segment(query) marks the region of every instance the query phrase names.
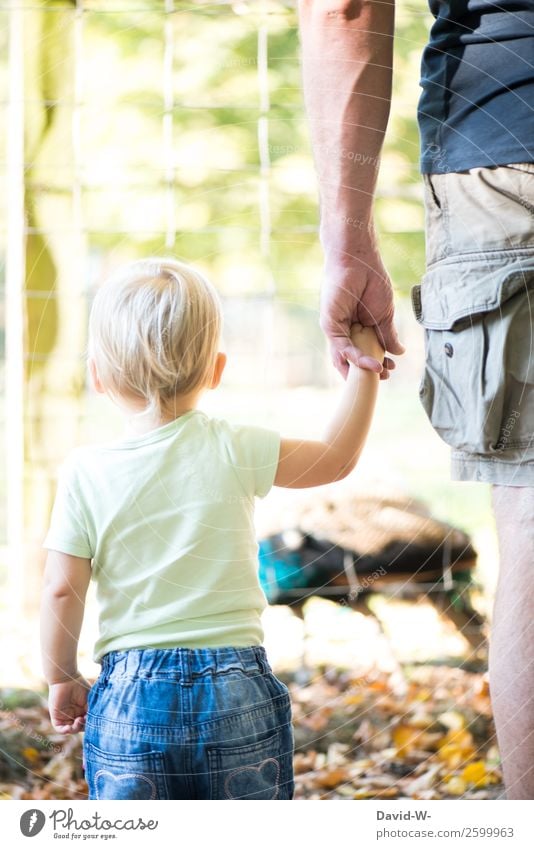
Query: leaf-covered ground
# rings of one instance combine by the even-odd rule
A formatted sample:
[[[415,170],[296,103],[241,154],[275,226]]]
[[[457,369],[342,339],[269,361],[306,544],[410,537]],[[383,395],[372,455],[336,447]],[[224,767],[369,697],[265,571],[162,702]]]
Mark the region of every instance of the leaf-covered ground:
[[[453,798],[496,799],[502,794],[501,774],[495,741],[486,675],[444,666],[404,667],[404,676],[380,674],[355,679],[349,672],[330,669],[317,670],[305,686],[289,680],[294,710],[296,799],[442,799]],[[87,799],[87,790],[82,767],[81,735],[65,736],[53,733],[43,695],[30,690],[0,690],[0,799]]]
[[[346,672],[327,671],[304,688],[292,685],[296,748],[295,763],[297,799],[431,799],[464,798],[482,799],[497,798],[503,791],[490,705],[487,676],[454,668],[425,666],[405,671],[405,678],[381,676],[356,679]]]

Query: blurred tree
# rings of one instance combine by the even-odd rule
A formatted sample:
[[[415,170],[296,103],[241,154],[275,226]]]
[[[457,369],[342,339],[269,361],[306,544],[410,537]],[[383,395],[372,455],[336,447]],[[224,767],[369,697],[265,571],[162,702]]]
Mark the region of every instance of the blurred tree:
[[[173,119],[173,209],[176,232],[173,242],[164,244],[165,214],[164,153],[161,128],[163,110],[162,75],[164,41],[162,3],[152,2],[153,12],[142,12],[98,13],[99,4],[87,3],[87,66],[92,68],[85,85],[85,139],[91,178],[87,187],[87,211],[91,242],[100,252],[137,253],[172,251],[206,266],[223,292],[231,296],[268,290],[273,276],[278,296],[316,306],[322,256],[315,236],[318,220],[316,181],[310,151],[300,82],[299,51],[295,4],[278,0],[256,2],[216,4],[175,2],[172,23],[174,52],[172,73]],[[379,177],[377,216],[385,256],[400,292],[407,293],[421,269],[424,255],[423,224],[418,168],[419,145],[416,118],[420,53],[426,39],[427,14],[424,0],[415,0],[415,6],[398,8],[393,107]],[[263,26],[268,29],[268,178],[271,236],[269,257],[260,254],[259,169],[258,122],[262,113],[258,61],[258,29]]]
[[[25,415],[25,573],[27,613],[36,612],[40,595],[40,574],[43,563],[42,532],[48,521],[55,485],[55,466],[69,445],[76,442],[85,369],[81,360],[85,338],[86,304],[82,289],[83,272],[80,263],[84,248],[82,234],[76,231],[73,202],[76,178],[72,139],[75,90],[74,43],[74,0],[54,0],[53,7],[47,1],[26,11],[24,19],[26,104],[25,142],[26,182],[25,189],[26,231],[26,278],[24,282],[26,312]]]
[[[37,0],[24,12],[26,37],[26,162],[27,270],[25,286],[27,331],[26,408],[28,583],[36,597],[42,553],[40,548],[53,494],[53,467],[78,439],[85,376],[84,351],[88,292],[112,265],[135,256],[169,252],[203,266],[227,298],[262,296],[287,304],[286,327],[301,325],[301,334],[290,333],[298,345],[303,337],[320,353],[323,340],[315,320],[322,260],[317,238],[317,190],[302,99],[295,4],[278,0],[242,0],[224,3],[174,2],[173,7],[161,0],[133,0],[115,5],[103,0]],[[379,179],[377,217],[385,259],[400,292],[406,292],[424,269],[424,246],[416,118],[420,53],[426,39],[428,13],[423,0],[415,0],[411,6],[398,7],[393,106]],[[296,362],[296,352],[287,345],[287,359]],[[298,379],[306,380],[299,360]]]

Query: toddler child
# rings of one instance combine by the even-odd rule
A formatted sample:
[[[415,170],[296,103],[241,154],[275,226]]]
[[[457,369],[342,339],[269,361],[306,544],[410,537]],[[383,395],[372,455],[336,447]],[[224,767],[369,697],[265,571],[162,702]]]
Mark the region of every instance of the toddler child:
[[[314,487],[344,478],[356,465],[369,428],[377,392],[378,374],[351,365],[335,412],[321,440],[286,439],[270,428],[234,424],[206,414],[196,406],[203,391],[218,387],[227,357],[220,351],[221,307],[215,288],[197,270],[173,259],[150,258],[125,265],[99,289],[91,307],[87,363],[95,390],[109,395],[128,418],[128,430],[121,440],[75,448],[62,463],[50,525],[43,547],[48,549],[41,609],[42,662],[49,689],[49,709],[54,730],[65,734],[84,731],[83,752],[90,799],[292,799],[293,793],[291,706],[287,687],[273,673],[265,653],[260,616],[267,603],[258,579],[258,549],[253,520],[255,497],[264,497],[272,487]],[[100,626],[92,657],[102,668],[92,687],[77,670],[77,649],[89,579],[95,580]],[[373,329],[354,326],[350,337],[363,352],[383,362],[384,354]]]

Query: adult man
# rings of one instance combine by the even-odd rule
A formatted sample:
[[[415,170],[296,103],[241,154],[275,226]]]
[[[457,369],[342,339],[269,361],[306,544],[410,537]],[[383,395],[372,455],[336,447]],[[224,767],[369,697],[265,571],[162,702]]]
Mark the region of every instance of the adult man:
[[[502,0],[497,4],[476,0],[429,0],[435,20],[423,55],[418,119],[421,138],[421,167],[425,191],[427,273],[413,292],[414,311],[425,329],[426,363],[420,398],[437,432],[452,446],[452,476],[456,479],[491,482],[501,559],[490,650],[490,687],[508,798],[534,799],[534,523],[534,334],[532,316],[534,285],[534,0]],[[328,336],[335,365],[345,377],[348,359],[386,375],[394,363],[387,357],[382,365],[351,347],[347,331],[352,321],[375,325],[390,355],[403,353],[394,327],[392,288],[379,254],[373,227],[372,206],[378,159],[389,114],[395,0],[299,0],[304,87],[321,198],[321,238],[325,253],[325,277],[321,294],[321,326]]]

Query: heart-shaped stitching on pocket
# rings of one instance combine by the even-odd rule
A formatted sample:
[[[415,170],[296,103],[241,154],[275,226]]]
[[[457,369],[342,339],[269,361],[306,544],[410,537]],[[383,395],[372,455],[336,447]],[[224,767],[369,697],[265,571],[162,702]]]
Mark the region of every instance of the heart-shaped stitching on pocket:
[[[112,798],[113,799],[145,799],[149,800],[157,798],[157,789],[155,783],[149,778],[141,773],[130,772],[117,775],[106,769],[101,769],[96,772],[94,779],[96,788],[96,795],[98,799]],[[112,789],[114,785],[120,788],[120,782],[123,783],[132,779],[136,779],[136,795],[124,795],[100,796],[99,787],[102,782],[98,780],[104,777],[104,786],[109,782],[108,789]]]
[[[227,775],[224,783],[225,793],[227,798],[234,799],[245,798],[248,796],[253,796],[256,792],[261,792],[263,788],[259,787],[256,791],[252,789],[254,785],[254,779],[261,777],[265,770],[271,770],[274,766],[274,781],[267,786],[272,788],[273,793],[270,799],[276,799],[279,792],[280,764],[276,758],[271,757],[264,760],[256,766],[245,766],[239,767],[233,770]],[[232,783],[238,776],[240,780],[245,777],[250,783],[249,791],[248,793],[237,796],[232,791]],[[235,790],[240,789],[236,786]]]

